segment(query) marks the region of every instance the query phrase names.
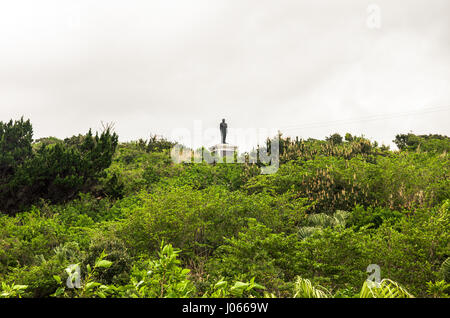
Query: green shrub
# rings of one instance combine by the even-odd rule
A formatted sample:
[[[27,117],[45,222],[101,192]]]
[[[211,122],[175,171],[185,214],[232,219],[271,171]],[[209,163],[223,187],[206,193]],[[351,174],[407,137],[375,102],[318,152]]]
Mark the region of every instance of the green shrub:
[[[286,236],[282,233],[278,234],[272,233],[271,229],[259,223],[254,219],[249,219],[247,227],[235,237],[231,238],[225,240],[224,245],[220,246],[214,253],[214,257],[209,260],[207,266],[207,272],[213,277],[218,278],[223,277],[227,280],[236,280],[247,281],[255,277],[257,278],[259,282],[267,288],[269,292],[274,292],[277,296],[285,294],[287,289],[286,283],[295,277],[296,269],[296,259],[292,257],[296,254],[299,246],[298,241],[295,235]]]
[[[28,286],[23,296],[40,298],[50,296],[58,287],[57,283],[54,281],[53,276],[56,275],[64,276],[64,269],[70,264],[75,262],[79,259],[83,257],[83,253],[79,249],[78,244],[72,242],[68,242],[53,249],[51,254],[47,257],[45,257],[41,254],[35,256],[32,264],[20,267],[13,268],[5,280],[12,282],[17,281]]]
[[[93,277],[95,280],[103,284],[115,284],[122,285],[129,281],[129,275],[132,265],[132,259],[129,254],[126,245],[118,239],[110,236],[106,237],[101,234],[94,236],[88,249],[86,258],[81,263],[84,268],[89,264],[92,266],[95,264],[95,260],[100,257],[103,252],[107,254],[108,260],[112,262],[112,265],[100,272],[95,273]]]
[[[36,151],[32,153],[32,128],[29,121],[25,122],[22,120],[14,122],[10,121],[7,125],[0,121],[0,176],[2,181],[0,185],[0,205],[3,212],[13,214],[32,205],[41,199],[49,200],[53,202],[63,202],[73,198],[80,192],[85,192],[91,190],[105,170],[110,164],[118,142],[118,136],[108,128],[100,135],[93,136],[91,130],[77,143],[70,144],[66,143],[58,143],[50,145],[42,144]]]
[[[224,237],[230,237],[237,234],[245,225],[247,217],[252,217],[278,232],[295,230],[294,226],[304,215],[305,201],[301,199],[293,199],[290,194],[275,197],[265,193],[257,194],[249,196],[239,191],[231,192],[221,187],[216,186],[201,190],[194,190],[188,187],[166,188],[155,189],[153,193],[143,192],[137,195],[137,204],[132,203],[132,208],[128,208],[125,220],[118,225],[117,230],[118,234],[136,253],[145,253],[156,250],[160,241],[164,240],[183,250],[185,254],[193,253],[207,255],[222,243]]]

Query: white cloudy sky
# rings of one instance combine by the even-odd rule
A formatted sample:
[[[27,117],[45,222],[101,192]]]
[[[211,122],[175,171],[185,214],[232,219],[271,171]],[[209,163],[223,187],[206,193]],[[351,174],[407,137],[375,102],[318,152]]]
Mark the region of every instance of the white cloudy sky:
[[[0,122],[23,116],[32,120],[36,138],[52,135],[61,138],[101,128],[101,122],[113,122],[122,141],[148,137],[151,133],[162,134],[170,138],[182,128],[193,130],[194,121],[201,121],[202,129],[211,128],[218,132],[218,123],[223,117],[228,120],[231,143],[235,133],[244,128],[280,129],[287,135],[321,138],[334,132],[359,134],[390,145],[396,133],[439,133],[449,135],[450,101],[450,2],[446,0],[339,0],[191,0],[121,0],[39,0],[0,0]],[[368,28],[367,20],[376,12],[367,9],[371,3],[379,7],[381,15],[380,28]]]

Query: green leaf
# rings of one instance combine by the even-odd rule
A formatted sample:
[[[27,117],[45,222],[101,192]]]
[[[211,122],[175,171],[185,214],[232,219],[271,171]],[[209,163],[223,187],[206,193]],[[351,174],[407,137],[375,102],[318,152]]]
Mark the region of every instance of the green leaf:
[[[102,292],[98,292],[97,295],[101,298],[106,298],[106,295]]]
[[[100,285],[102,284],[95,282],[90,282],[86,284],[85,289],[88,290]]]
[[[187,275],[190,271],[190,269],[184,269],[181,271],[181,275]]]
[[[222,280],[218,282],[217,282],[214,287],[216,288],[214,289],[220,289],[218,288],[226,287],[227,283],[227,282]]]
[[[64,293],[65,289],[64,287],[59,287],[55,292],[55,293],[50,296],[54,296],[56,297],[62,295]]]
[[[231,287],[230,291],[233,295],[238,297],[242,296],[244,291],[249,285],[248,283],[238,282],[237,282]]]
[[[265,286],[255,283],[253,286],[254,288],[259,289],[265,290],[267,288]]]
[[[101,260],[97,262],[96,262],[95,266],[101,268],[109,268],[112,264],[112,262],[107,260]]]
[[[53,275],[53,277],[58,284],[61,284],[62,282],[60,276],[56,275]]]

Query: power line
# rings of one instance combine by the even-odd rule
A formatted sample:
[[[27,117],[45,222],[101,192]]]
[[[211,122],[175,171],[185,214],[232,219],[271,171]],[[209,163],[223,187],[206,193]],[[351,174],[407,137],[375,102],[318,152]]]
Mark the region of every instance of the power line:
[[[367,122],[380,120],[384,120],[421,114],[432,113],[446,111],[450,111],[450,107],[441,107],[439,108],[433,108],[425,109],[418,111],[405,112],[385,114],[372,115],[363,117],[356,118],[342,119],[335,120],[310,123],[291,125],[281,127],[283,131],[289,130],[293,130],[305,128],[313,128],[326,127],[335,125],[350,124],[363,122]]]

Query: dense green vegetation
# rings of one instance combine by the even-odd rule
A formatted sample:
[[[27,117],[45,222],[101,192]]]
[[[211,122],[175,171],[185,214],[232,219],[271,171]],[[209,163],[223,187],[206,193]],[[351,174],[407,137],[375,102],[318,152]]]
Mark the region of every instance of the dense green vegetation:
[[[171,142],[157,137],[119,144],[117,135],[107,128],[100,134],[89,133],[62,140],[52,137],[33,141],[31,122],[20,120],[0,124],[0,297],[412,297],[447,297],[450,291],[449,240],[450,218],[449,139],[445,136],[398,135],[395,140],[400,150],[394,151],[362,137],[333,134],[324,140],[280,138],[280,168],[276,174],[261,175],[259,163],[210,164],[202,163],[174,163],[170,156]],[[371,263],[380,266],[382,280],[377,287],[370,284],[366,270]],[[77,267],[81,276],[77,283]]]

